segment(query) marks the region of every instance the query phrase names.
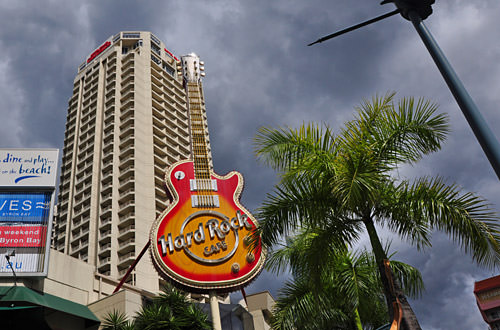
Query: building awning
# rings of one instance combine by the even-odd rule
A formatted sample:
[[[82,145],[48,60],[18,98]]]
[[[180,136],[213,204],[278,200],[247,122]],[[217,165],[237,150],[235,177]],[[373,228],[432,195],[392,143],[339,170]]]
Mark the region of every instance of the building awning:
[[[24,319],[28,314],[43,319],[46,314],[44,311],[69,314],[70,315],[84,320],[85,328],[97,327],[100,323],[99,319],[91,312],[87,306],[76,303],[50,294],[40,292],[21,286],[13,286],[9,287],[0,287],[0,314],[9,313]]]

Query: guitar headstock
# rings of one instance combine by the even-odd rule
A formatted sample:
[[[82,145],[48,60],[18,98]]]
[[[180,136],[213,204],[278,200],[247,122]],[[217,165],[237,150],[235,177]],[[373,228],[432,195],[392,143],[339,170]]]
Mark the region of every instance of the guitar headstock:
[[[182,74],[186,82],[195,82],[197,83],[201,81],[201,77],[205,77],[204,66],[204,62],[200,60],[198,56],[194,53],[190,53],[192,54],[185,55],[181,57],[181,61],[180,66],[178,69],[179,74],[183,73]]]

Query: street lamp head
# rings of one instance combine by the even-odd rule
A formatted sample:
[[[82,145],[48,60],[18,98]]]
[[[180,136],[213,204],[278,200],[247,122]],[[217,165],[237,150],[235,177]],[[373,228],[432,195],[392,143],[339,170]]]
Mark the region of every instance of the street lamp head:
[[[393,2],[400,11],[401,14],[405,19],[410,20],[409,15],[410,12],[416,12],[420,16],[421,20],[425,19],[433,13],[431,5],[435,3],[435,0],[385,0],[380,3],[385,4]]]

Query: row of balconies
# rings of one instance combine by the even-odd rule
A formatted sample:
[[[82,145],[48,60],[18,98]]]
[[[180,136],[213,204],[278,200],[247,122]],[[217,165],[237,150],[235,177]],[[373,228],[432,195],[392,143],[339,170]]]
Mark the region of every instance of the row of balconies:
[[[109,152],[105,154],[104,154],[102,159],[103,163],[111,162],[113,161],[113,157],[114,153],[113,152]]]
[[[116,75],[116,62],[109,64],[106,69],[106,83],[108,83],[114,79],[115,79]]]
[[[121,75],[120,76],[122,80],[126,80],[128,77],[129,76],[134,74],[135,67],[134,62],[135,61],[130,61],[132,62],[128,62],[126,65],[122,65],[121,71]]]
[[[114,118],[115,114],[115,107],[114,103],[113,103],[106,106],[104,111],[105,117],[105,119],[112,118]]]
[[[77,251],[84,247],[82,246],[88,245],[88,238],[89,230],[87,226],[87,228],[84,232],[83,230],[78,232],[75,234],[74,235],[72,231],[72,237],[71,241],[74,242],[80,242],[79,245],[73,245],[73,242],[72,245],[72,251]]]
[[[89,71],[86,75],[84,79],[84,83],[87,84],[91,83],[97,80],[99,71],[95,71],[93,72]]]
[[[90,99],[94,98],[94,95],[96,95],[98,90],[98,85],[96,82],[95,84],[87,85],[85,85],[83,90],[82,99],[84,106]]]
[[[125,77],[124,77],[121,82],[121,87],[124,88],[134,84],[135,79],[134,75],[129,75]]]
[[[95,112],[87,112],[84,114],[82,114],[81,122],[83,126],[85,124],[89,121],[94,120],[96,116]]]
[[[110,76],[113,77],[116,75],[116,62],[109,64],[106,70],[106,76],[107,80]]]
[[[92,185],[90,184],[86,184],[80,187],[76,187],[75,197],[76,195],[85,194],[90,194],[91,192]]]
[[[96,105],[97,101],[97,97],[91,97],[95,95],[96,94],[92,94],[92,96],[87,98],[85,98],[82,100],[81,111],[81,116],[84,116],[90,112],[91,112],[91,108],[94,108]]]
[[[128,104],[128,106],[122,106],[120,110],[120,121],[123,121],[127,116],[132,115],[134,114],[135,110],[133,106],[133,104]]]
[[[95,138],[95,133],[89,132],[84,132],[86,133],[81,133],[79,136],[79,145],[90,143],[94,143],[93,142]]]
[[[115,84],[113,82],[112,84],[108,84],[106,87],[106,91],[105,96],[106,104],[110,97],[114,97],[114,96],[116,92]]]
[[[80,128],[80,134],[89,133],[95,133],[95,125],[96,125],[95,121],[92,121],[82,125]]]
[[[107,144],[108,143],[113,143],[114,137],[114,129],[110,129],[104,132],[103,142]]]
[[[173,95],[178,94],[185,98],[185,90],[182,88],[178,88],[183,86],[175,83],[175,79],[171,76],[167,74],[162,70],[155,66],[151,66],[151,73],[152,89],[156,88],[162,91],[160,93],[169,93]]]
[[[73,95],[77,94],[80,86],[80,80],[78,80],[74,82],[73,94],[75,94]]]
[[[97,97],[92,100],[89,100],[88,104],[83,107],[82,106],[81,117],[84,117],[91,114],[91,115],[95,115],[95,114],[97,107]],[[84,123],[81,122],[80,126],[80,130]]]
[[[121,143],[127,139],[128,139],[131,135],[133,139],[134,133],[133,125],[131,126],[130,127],[130,123],[134,124],[133,123],[133,112],[130,112],[131,116],[126,118],[127,121],[129,121],[129,119],[132,119],[132,122],[123,123],[123,121],[120,127],[120,136],[119,136]],[[129,124],[129,126],[126,125]],[[123,125],[123,129],[122,127]]]
[[[135,117],[133,115],[128,117],[122,122],[121,121],[119,128],[120,128],[120,132],[123,132],[128,129],[134,127],[134,121]],[[120,134],[120,137],[124,136],[124,134]]]
[[[90,207],[90,199],[82,199],[82,200],[74,205],[73,210],[73,216],[76,217],[83,215],[85,213],[89,213],[86,211],[89,211]]]
[[[79,226],[83,225],[84,224],[88,224],[90,220],[89,212],[87,212],[84,217],[84,214],[74,215],[71,220],[72,222],[72,228],[75,229]]]
[[[79,242],[75,245],[71,244],[71,250],[70,254],[72,257],[79,258],[79,259],[87,261],[88,253],[88,240],[85,241]]]
[[[90,85],[85,86],[82,101],[83,99],[82,103],[84,106],[91,100],[95,99],[95,95],[96,96],[98,91],[98,87],[97,83],[94,85]]]
[[[75,131],[74,130],[68,131],[66,129],[65,133],[65,137],[64,142],[65,145],[69,143],[74,141],[75,133]]]
[[[73,239],[77,239],[81,236],[89,232],[89,223],[90,217],[88,216],[82,217],[84,216],[80,216],[78,217],[73,217],[72,222],[72,226],[71,230],[72,236]]]

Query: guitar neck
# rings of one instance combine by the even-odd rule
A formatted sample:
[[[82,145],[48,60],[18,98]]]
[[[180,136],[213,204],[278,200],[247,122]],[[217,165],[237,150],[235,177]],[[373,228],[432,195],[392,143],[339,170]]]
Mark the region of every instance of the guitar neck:
[[[194,82],[187,82],[187,94],[190,117],[190,127],[192,139],[192,147],[195,175],[196,180],[207,180],[211,178],[211,173],[206,136],[204,119],[202,110],[203,102],[200,83]]]

